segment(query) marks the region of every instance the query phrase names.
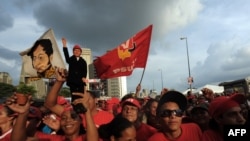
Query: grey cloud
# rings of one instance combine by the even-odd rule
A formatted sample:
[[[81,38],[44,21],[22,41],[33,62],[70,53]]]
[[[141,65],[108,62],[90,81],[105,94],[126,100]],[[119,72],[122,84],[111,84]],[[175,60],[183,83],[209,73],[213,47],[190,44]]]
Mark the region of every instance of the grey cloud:
[[[178,1],[171,1],[161,0],[156,2],[148,0],[134,1],[94,1],[89,1],[86,0],[82,1],[67,1],[63,4],[59,1],[53,1],[41,3],[35,7],[34,15],[37,20],[38,24],[48,28],[52,27],[58,38],[65,37],[69,39],[72,43],[78,43],[90,48],[99,55],[115,47],[132,36],[142,29],[151,24],[155,25],[154,26],[152,38],[158,40],[168,33],[166,31],[182,26],[195,19],[196,15],[201,9],[201,4],[196,1],[190,2],[195,5],[191,10],[187,10],[182,0]],[[174,8],[179,6],[181,8]]]
[[[249,47],[244,47],[239,43],[235,44],[232,42],[223,42],[211,45],[208,51],[209,54],[206,59],[203,63],[199,62],[196,65],[192,70],[194,77],[195,84],[197,84],[197,86],[200,86],[211,83],[217,83],[245,78],[245,77],[249,76],[249,59],[250,52]],[[239,47],[234,47],[237,45]]]
[[[1,45],[0,47],[0,60],[1,62],[4,61],[2,62],[8,61],[8,63],[1,63],[1,67],[0,68],[0,72],[8,72],[11,76],[13,80],[13,84],[16,85],[18,84],[20,76],[21,68],[22,64],[20,54],[19,56],[19,52],[15,51],[12,51],[8,49],[4,48]]]
[[[10,14],[6,11],[4,9],[1,5],[0,8],[0,22],[1,20],[0,25],[0,31],[3,31],[7,29],[8,28],[12,27],[14,23],[14,21]]]

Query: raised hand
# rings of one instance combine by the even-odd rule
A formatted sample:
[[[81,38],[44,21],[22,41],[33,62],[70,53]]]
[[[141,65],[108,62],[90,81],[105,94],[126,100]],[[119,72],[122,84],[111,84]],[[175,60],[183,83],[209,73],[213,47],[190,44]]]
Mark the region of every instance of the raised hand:
[[[28,102],[24,105],[21,105],[17,104],[17,97],[15,95],[15,94],[13,95],[6,100],[5,103],[7,106],[15,112],[21,114],[28,112],[29,112],[29,108],[32,101],[31,98],[32,98],[31,94],[28,98]]]
[[[62,38],[62,41],[63,47],[67,47],[67,42],[66,38]]]
[[[55,114],[49,114],[51,115],[47,115],[42,118],[44,119],[42,119],[44,124],[45,124],[55,131],[58,131],[60,128],[60,123],[59,119],[57,119]]]
[[[74,95],[82,97],[82,98],[75,99],[72,103],[75,105],[80,103],[83,104],[86,109],[90,108],[89,107],[89,103],[90,93],[86,91],[84,92],[86,93],[76,93],[78,92],[71,93]]]
[[[67,74],[67,70],[63,68],[56,68],[56,80],[58,81],[65,82],[66,80]]]

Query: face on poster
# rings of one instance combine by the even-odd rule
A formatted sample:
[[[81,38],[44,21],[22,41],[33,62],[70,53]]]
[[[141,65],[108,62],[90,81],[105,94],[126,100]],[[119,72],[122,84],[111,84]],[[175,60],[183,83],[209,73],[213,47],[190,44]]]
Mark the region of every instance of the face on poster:
[[[22,70],[25,77],[38,78],[55,78],[55,69],[56,67],[65,68],[65,65],[62,58],[59,50],[56,43],[55,39],[48,35],[46,39],[46,37],[36,40],[32,47],[21,53],[22,58],[23,62],[23,66]]]

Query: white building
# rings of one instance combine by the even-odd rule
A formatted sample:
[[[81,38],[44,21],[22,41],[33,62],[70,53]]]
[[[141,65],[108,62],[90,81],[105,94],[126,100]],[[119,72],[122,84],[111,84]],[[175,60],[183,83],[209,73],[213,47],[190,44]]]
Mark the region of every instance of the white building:
[[[12,84],[12,79],[8,72],[0,72],[0,82],[8,84]]]
[[[115,78],[109,79],[107,81],[107,95],[111,97],[118,97],[120,98],[127,94],[127,84],[126,77],[119,77]]]

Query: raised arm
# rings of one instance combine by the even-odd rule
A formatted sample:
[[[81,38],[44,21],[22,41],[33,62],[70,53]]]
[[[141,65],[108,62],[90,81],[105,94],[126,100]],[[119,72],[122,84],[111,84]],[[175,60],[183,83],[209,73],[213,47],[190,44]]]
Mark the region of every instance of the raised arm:
[[[31,96],[29,96],[29,98],[28,102],[24,105],[23,106],[16,103],[17,97],[14,95],[7,99],[6,103],[8,107],[18,114],[17,119],[16,117],[16,122],[14,124],[13,129],[11,135],[11,141],[26,141],[27,137],[26,128],[27,116],[28,118],[30,104],[31,98]]]
[[[66,38],[62,38],[63,50],[65,59],[68,64],[70,59],[68,50],[67,46],[67,42]]]
[[[141,84],[139,83],[136,88],[136,90],[135,97],[139,97],[139,96],[141,89]]]
[[[73,93],[73,95],[75,95],[83,97],[84,98],[75,99],[77,100],[73,101],[73,104],[77,104],[82,103],[87,110],[85,113],[86,127],[85,126],[86,130],[86,137],[87,141],[98,141],[99,139],[98,131],[93,119],[91,112],[91,110],[89,108],[89,100],[90,96],[89,92],[84,91],[86,92],[84,94],[82,93]]]
[[[66,79],[65,69],[61,68],[56,68],[56,81],[52,87],[49,93],[46,98],[45,103],[45,107],[46,107],[54,113],[58,115],[59,117],[64,110],[64,107],[61,105],[57,104],[57,100],[58,94]]]

